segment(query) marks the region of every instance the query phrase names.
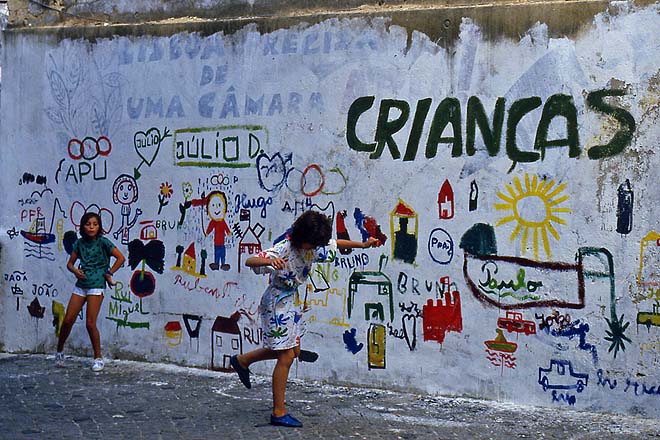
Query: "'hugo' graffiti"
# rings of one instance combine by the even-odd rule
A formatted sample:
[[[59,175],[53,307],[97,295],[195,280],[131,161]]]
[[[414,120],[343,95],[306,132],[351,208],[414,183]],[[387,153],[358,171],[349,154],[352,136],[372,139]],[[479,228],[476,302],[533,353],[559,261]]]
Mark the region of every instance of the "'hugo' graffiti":
[[[578,129],[578,112],[571,95],[556,94],[549,97],[544,104],[540,97],[534,96],[520,99],[513,102],[508,110],[505,144],[506,154],[513,163],[544,160],[546,149],[567,146],[569,157],[576,158],[581,154]],[[404,100],[388,99],[381,100],[376,124],[374,142],[365,142],[358,137],[357,128],[360,118],[374,106],[375,96],[364,96],[356,99],[348,110],[346,136],[349,148],[359,152],[369,152],[371,160],[380,158],[386,145],[393,159],[401,159],[401,154],[394,135],[406,126],[411,115],[410,104]],[[603,89],[587,93],[585,102],[588,109],[600,113],[617,121],[620,126],[608,144],[593,146],[587,152],[588,157],[593,160],[605,158],[619,154],[631,143],[636,124],[633,116],[623,108],[610,105],[604,98],[625,95],[625,90]],[[493,119],[491,125],[481,100],[472,95],[468,100],[466,113],[465,150],[469,157],[475,154],[476,129],[478,125],[489,156],[497,156],[500,151],[505,113],[506,98],[498,97],[493,112]],[[438,144],[443,143],[452,144],[451,157],[459,157],[463,155],[462,118],[461,103],[456,97],[446,97],[437,106],[429,129],[424,156],[428,159],[436,157]],[[403,161],[415,160],[425,124],[432,102],[432,98],[425,98],[417,102],[404,155]],[[542,105],[542,114],[537,126],[533,152],[520,150],[516,142],[517,128],[523,117]],[[562,117],[566,122],[566,138],[547,139],[553,118]],[[443,132],[449,124],[454,131],[451,137],[443,137]],[[390,113],[393,109],[400,114],[390,121]]]
[[[267,207],[273,204],[273,198],[260,196],[255,198],[250,198],[245,194],[235,194],[234,212],[238,214],[241,209],[260,209],[260,214],[261,218],[266,218],[267,214]]]

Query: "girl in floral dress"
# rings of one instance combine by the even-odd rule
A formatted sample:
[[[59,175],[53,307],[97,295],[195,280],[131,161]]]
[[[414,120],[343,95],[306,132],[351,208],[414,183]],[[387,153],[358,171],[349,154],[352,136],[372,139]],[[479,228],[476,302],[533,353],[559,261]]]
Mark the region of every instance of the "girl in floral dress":
[[[333,261],[336,255],[337,249],[366,248],[374,246],[378,243],[377,239],[370,237],[365,243],[348,240],[331,240],[332,226],[330,219],[321,213],[314,211],[307,211],[296,219],[287,238],[279,242],[273,247],[248,258],[245,264],[258,274],[269,274],[269,284],[262,296],[260,305],[263,333],[263,347],[244,354],[233,356],[230,361],[241,381],[247,388],[251,388],[249,365],[255,362],[271,359],[277,360],[272,376],[273,406],[270,423],[274,425],[293,427],[301,427],[302,423],[286,411],[285,402],[286,384],[290,368],[294,360],[300,353],[300,343],[304,322],[302,318],[307,305],[300,306],[298,287],[308,279],[313,263]]]

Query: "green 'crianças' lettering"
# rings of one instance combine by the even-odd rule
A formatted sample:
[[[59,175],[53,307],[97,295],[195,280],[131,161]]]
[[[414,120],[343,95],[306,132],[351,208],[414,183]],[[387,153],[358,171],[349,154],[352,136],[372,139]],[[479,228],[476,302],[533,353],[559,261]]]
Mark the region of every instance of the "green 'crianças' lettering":
[[[617,120],[621,125],[620,129],[612,138],[608,144],[595,146],[589,149],[587,153],[590,159],[599,159],[619,154],[631,143],[636,125],[634,118],[629,112],[621,108],[612,106],[603,101],[603,98],[609,96],[622,96],[626,92],[622,90],[606,90],[593,91],[587,95],[586,101],[587,107],[594,110],[610,116]]]
[[[523,98],[515,101],[509,107],[506,119],[505,148],[508,158],[515,163],[542,161],[548,148],[568,147],[568,157],[578,158],[582,151],[579,141],[577,110],[571,95],[556,94],[551,96],[544,102],[537,96]],[[403,152],[403,161],[413,161],[417,156],[423,132],[432,104],[432,98],[417,100],[404,152],[400,150],[395,135],[411,121],[411,106],[406,100],[384,99],[380,101],[373,142],[360,139],[357,133],[357,127],[361,117],[374,107],[375,96],[364,96],[356,99],[348,110],[346,136],[349,148],[361,152],[368,152],[371,159],[380,159],[386,146],[393,159],[401,159]],[[469,157],[475,154],[476,132],[478,127],[488,156],[497,156],[500,152],[507,102],[502,96],[496,100],[491,122],[479,97],[473,96],[468,99],[465,117],[465,151]],[[587,93],[586,108],[610,117],[619,123],[616,132],[608,144],[591,146],[586,153],[590,159],[600,159],[620,154],[632,141],[636,125],[633,117],[628,111],[605,102],[605,98],[625,95],[625,90],[603,89]],[[451,144],[451,157],[459,157],[463,154],[462,117],[461,103],[457,98],[448,97],[441,100],[433,113],[426,141],[425,156],[429,160],[437,155],[438,144]],[[533,152],[519,148],[516,141],[517,127],[528,114],[542,105],[542,109],[535,136]],[[566,127],[566,137],[555,139],[548,139],[549,128],[554,118],[562,118]],[[449,124],[453,132],[451,136],[442,136]]]

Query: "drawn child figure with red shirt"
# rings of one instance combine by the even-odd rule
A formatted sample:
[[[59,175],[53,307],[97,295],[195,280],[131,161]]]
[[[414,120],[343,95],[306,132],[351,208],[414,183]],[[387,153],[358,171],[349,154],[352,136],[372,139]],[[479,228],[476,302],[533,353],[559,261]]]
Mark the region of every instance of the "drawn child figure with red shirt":
[[[226,254],[225,237],[232,234],[225,220],[227,209],[227,200],[224,192],[218,191],[212,191],[206,198],[207,210],[210,220],[205,232],[208,237],[212,232],[214,235],[214,262],[209,265],[212,270],[218,270],[219,268],[226,271],[230,269],[230,265],[225,263]]]

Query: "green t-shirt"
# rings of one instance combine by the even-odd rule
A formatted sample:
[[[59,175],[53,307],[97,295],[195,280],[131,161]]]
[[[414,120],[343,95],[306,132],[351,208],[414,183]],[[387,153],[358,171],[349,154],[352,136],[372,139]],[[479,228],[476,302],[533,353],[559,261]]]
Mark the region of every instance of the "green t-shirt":
[[[84,271],[86,279],[78,279],[75,285],[80,288],[104,288],[106,284],[104,276],[109,268],[111,252],[115,248],[114,244],[104,237],[100,236],[92,241],[81,238],[75,241],[73,246],[73,250],[77,255],[80,261],[80,269]]]

